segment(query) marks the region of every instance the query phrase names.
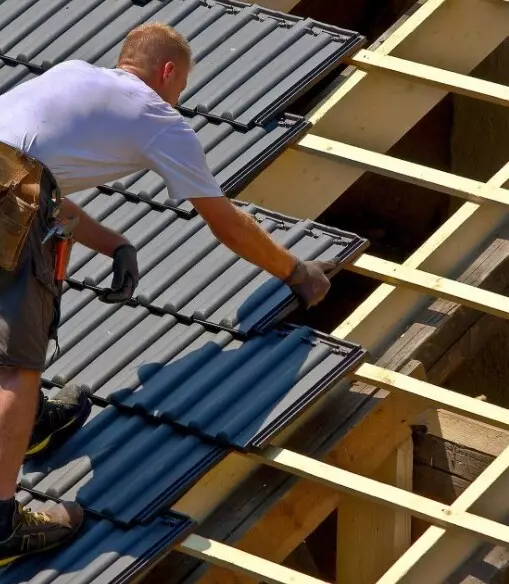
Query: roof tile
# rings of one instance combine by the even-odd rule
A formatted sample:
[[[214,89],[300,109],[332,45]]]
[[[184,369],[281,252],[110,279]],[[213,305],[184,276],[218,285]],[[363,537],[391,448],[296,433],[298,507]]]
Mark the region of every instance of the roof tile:
[[[41,496],[65,500],[77,501],[85,508],[119,524],[128,524],[151,521],[155,516],[174,502],[185,492],[207,471],[228,454],[228,449],[208,444],[196,436],[182,433],[166,424],[151,422],[140,416],[124,413],[112,406],[102,407],[94,405],[90,416],[84,426],[74,434],[55,452],[43,460],[32,460],[24,464],[19,479],[19,485]]]
[[[106,67],[114,67],[125,35],[132,27],[147,21],[161,21],[172,25],[189,39],[196,64],[191,73],[188,86],[182,96],[181,105],[184,111],[204,114],[211,117],[230,121],[243,128],[265,123],[284,110],[298,97],[327,73],[338,66],[344,58],[364,42],[364,38],[355,32],[280,13],[240,2],[207,0],[171,0],[164,3],[154,0],[140,7],[129,0],[56,0],[50,5],[34,1],[22,15],[10,5],[18,0],[7,0],[0,18],[4,24],[0,48],[0,53],[46,68],[67,59],[80,59]]]
[[[114,201],[106,195],[100,195],[83,208],[90,207],[92,215],[115,226],[129,238],[137,248],[141,280],[134,298],[142,305],[184,318],[190,321],[209,323],[245,334],[264,330],[296,307],[297,302],[291,291],[283,282],[238,256],[217,240],[204,220],[198,216],[191,219],[180,218],[170,211],[150,211],[144,204],[127,201],[117,194]],[[251,204],[244,207],[273,238],[303,260],[340,258],[344,262],[350,262],[368,246],[367,240],[354,234],[306,220],[301,221],[262,209]],[[111,259],[85,251],[78,245],[72,253],[68,275],[73,282],[106,289],[111,284]],[[64,315],[69,314],[68,295],[63,309]]]
[[[4,584],[67,584],[71,581],[75,584],[88,584],[100,582],[102,584],[123,584],[131,581],[141,571],[150,569],[168,548],[183,540],[196,524],[186,516],[172,512],[167,512],[148,524],[132,526],[128,531],[109,521],[95,517],[87,513],[84,525],[74,540],[64,547],[20,561],[0,570],[0,581]],[[19,501],[37,511],[48,509],[53,504],[39,501],[25,491],[21,491],[16,495]]]
[[[172,316],[150,314],[146,308],[124,306],[120,308],[101,304],[108,309],[99,313],[101,302],[95,299],[61,326],[62,355],[46,369],[43,377],[49,382],[60,384],[75,382],[97,397],[183,429],[243,450],[263,445],[311,403],[336,383],[363,359],[365,351],[357,345],[338,340],[305,327],[282,326],[267,333],[244,341],[225,331],[206,330],[203,326],[181,324]]]

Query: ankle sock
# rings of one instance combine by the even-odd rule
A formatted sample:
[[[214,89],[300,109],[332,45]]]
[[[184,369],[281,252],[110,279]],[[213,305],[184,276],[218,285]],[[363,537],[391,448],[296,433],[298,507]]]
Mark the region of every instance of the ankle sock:
[[[0,541],[6,539],[10,534],[12,530],[12,521],[13,515],[15,508],[15,501],[14,497],[7,500],[0,500]]]

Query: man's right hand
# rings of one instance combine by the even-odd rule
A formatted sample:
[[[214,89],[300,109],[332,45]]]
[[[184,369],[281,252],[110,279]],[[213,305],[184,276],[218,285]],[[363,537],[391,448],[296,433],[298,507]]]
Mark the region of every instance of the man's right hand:
[[[101,297],[102,301],[108,303],[122,303],[131,299],[139,281],[139,276],[137,260],[137,250],[130,244],[122,244],[115,250],[113,258],[113,278],[111,288],[105,291]]]
[[[331,285],[327,275],[339,265],[339,260],[321,261],[317,260],[311,261],[304,261],[298,260],[296,265],[289,277],[284,280],[291,289],[301,300],[307,308],[314,306],[323,300],[330,289]]]

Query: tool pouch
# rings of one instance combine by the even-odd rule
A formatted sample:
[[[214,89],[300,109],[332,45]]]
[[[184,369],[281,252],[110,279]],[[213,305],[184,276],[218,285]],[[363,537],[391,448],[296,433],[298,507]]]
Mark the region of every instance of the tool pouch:
[[[15,269],[32,224],[39,208],[40,189],[43,166],[13,147],[0,142],[0,267],[11,272]]]

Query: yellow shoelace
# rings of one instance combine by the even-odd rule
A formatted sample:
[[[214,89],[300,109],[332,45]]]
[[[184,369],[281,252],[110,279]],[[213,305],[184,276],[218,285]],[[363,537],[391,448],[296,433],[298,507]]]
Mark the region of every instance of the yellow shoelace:
[[[27,525],[36,525],[40,523],[43,523],[47,524],[52,523],[52,519],[47,513],[43,512],[34,512],[29,508],[25,509],[21,508],[19,510],[22,522]]]

